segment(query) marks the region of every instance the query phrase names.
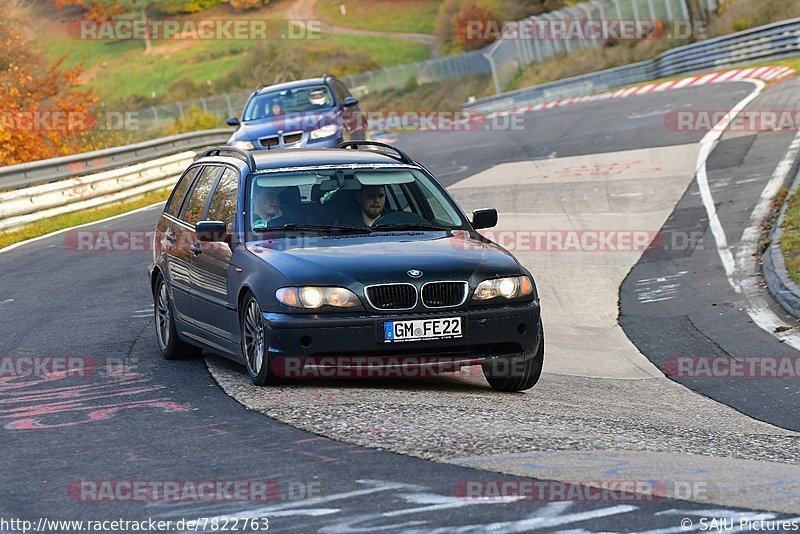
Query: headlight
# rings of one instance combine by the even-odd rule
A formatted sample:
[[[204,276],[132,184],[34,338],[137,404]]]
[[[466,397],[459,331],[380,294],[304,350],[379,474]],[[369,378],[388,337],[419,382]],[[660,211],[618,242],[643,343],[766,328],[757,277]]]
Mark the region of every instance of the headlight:
[[[245,150],[254,150],[255,148],[254,144],[250,141],[234,141],[229,144],[234,147]]]
[[[361,302],[355,294],[346,288],[330,287],[326,287],[305,286],[303,287],[287,287],[276,290],[276,298],[282,303],[288,306],[300,308],[313,309],[326,305],[342,308],[347,308],[361,305]]]
[[[338,133],[339,129],[337,124],[330,124],[314,130],[310,132],[309,139],[314,140],[320,139],[332,136]]]
[[[473,295],[473,300],[483,301],[499,297],[510,299],[526,296],[533,292],[533,285],[529,277],[524,275],[516,277],[508,277],[485,280],[478,285]]]

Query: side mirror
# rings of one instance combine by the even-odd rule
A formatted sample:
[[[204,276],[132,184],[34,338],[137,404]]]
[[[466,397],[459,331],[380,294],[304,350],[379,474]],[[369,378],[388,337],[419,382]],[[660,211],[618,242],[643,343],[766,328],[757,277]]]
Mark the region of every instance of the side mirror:
[[[226,123],[230,126],[240,126],[241,123],[237,117],[233,117],[228,119],[227,119]]]
[[[474,210],[472,217],[472,225],[474,229],[479,230],[477,229],[491,228],[497,225],[498,219],[498,215],[496,209],[492,208],[481,208],[483,209]]]
[[[195,224],[195,231],[198,242],[225,242],[227,238],[227,228],[225,223],[221,221],[201,221]]]
[[[346,97],[343,102],[343,106],[346,107],[351,107],[357,105],[359,101],[355,98],[351,96],[352,97]]]

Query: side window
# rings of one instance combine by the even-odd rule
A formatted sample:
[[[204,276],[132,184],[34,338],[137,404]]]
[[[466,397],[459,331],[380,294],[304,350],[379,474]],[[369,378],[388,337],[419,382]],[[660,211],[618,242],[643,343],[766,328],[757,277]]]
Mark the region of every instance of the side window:
[[[222,221],[226,223],[229,233],[232,229],[233,223],[235,219],[238,187],[238,176],[237,172],[230,168],[226,168],[218,184],[211,201],[208,212],[207,220]]]
[[[177,217],[181,204],[181,202],[187,190],[195,177],[200,170],[202,166],[197,166],[191,168],[181,177],[176,186],[165,207],[164,212],[175,217]]]
[[[215,182],[220,173],[221,167],[216,165],[205,166],[196,181],[195,185],[187,202],[185,202],[182,214],[180,218],[189,224],[193,225],[200,221],[208,198]]]

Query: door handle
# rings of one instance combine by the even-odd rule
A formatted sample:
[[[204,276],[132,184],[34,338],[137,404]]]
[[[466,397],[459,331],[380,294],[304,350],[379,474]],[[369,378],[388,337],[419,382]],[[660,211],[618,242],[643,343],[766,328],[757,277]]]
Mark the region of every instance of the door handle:
[[[177,237],[175,233],[173,232],[169,232],[165,234],[165,236],[166,240],[173,244],[177,242]]]
[[[189,250],[196,256],[202,253],[202,249],[200,245],[198,244],[193,244],[189,246]]]

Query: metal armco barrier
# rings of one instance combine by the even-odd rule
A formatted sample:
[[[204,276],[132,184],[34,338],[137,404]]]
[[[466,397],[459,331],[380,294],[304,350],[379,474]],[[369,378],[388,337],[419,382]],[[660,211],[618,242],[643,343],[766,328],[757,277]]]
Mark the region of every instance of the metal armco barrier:
[[[138,197],[174,185],[180,175],[196,157],[196,151],[186,151],[180,153],[138,164],[77,178],[73,178],[4,193],[0,193],[0,231],[13,230],[46,218],[85,209],[93,208]]]
[[[0,191],[22,188],[89,174],[138,163],[169,155],[210,146],[225,144],[232,133],[233,129],[216,129],[177,135],[125,146],[5,167],[0,167]]]
[[[623,66],[487,97],[464,105],[463,109],[470,112],[481,113],[504,110],[518,106],[535,104],[556,98],[580,96],[672,76],[716,70],[720,68],[800,55],[800,19],[793,19],[676,48],[663,53],[653,60]]]

